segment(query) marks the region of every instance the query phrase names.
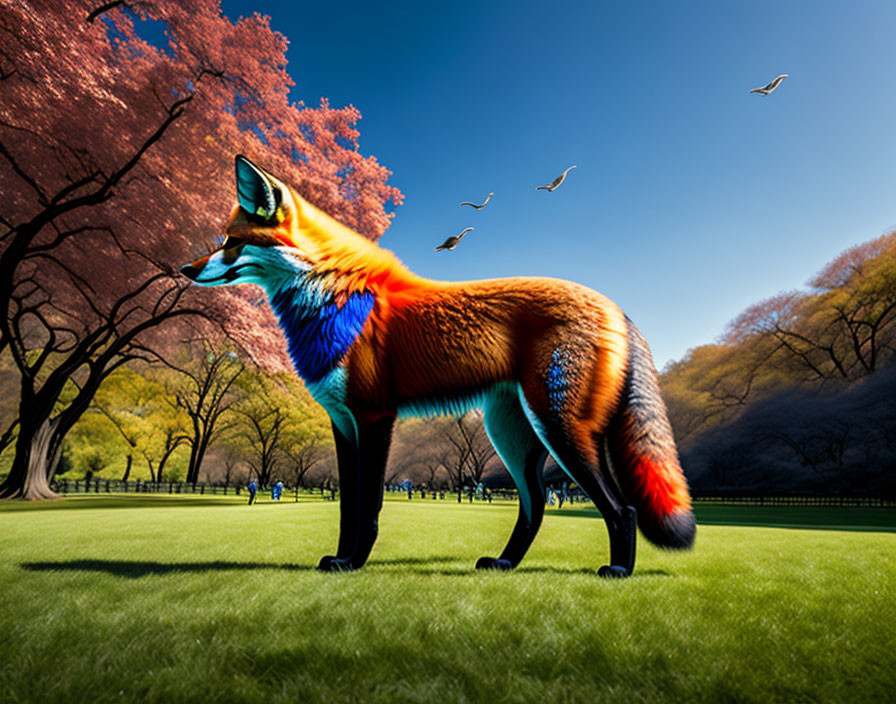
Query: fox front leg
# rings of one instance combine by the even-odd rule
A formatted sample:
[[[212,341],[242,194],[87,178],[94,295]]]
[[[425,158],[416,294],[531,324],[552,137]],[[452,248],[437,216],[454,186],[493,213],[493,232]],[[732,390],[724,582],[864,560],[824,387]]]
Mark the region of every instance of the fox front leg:
[[[359,519],[359,466],[358,447],[334,422],[332,426],[338,465],[340,511],[339,541],[336,555],[326,555],[319,560],[318,569],[322,571],[343,571],[351,569],[350,558],[357,542]]]
[[[351,443],[334,425],[340,481],[340,535],[337,555],[322,558],[317,568],[323,571],[347,571],[360,568],[365,564],[378,535],[378,515],[382,506],[384,477],[395,417],[385,417],[358,427],[358,444]]]
[[[533,431],[515,391],[497,390],[488,397],[484,409],[484,422],[488,436],[512,477],[519,494],[519,509],[518,518],[508,543],[499,558],[481,557],[476,564],[477,569],[509,570],[517,566],[523,558],[538,532],[544,513],[544,491],[542,479],[542,468],[547,455],[547,450]]]
[[[517,487],[519,496],[519,507],[517,520],[508,543],[498,558],[482,557],[476,563],[476,569],[510,570],[520,563],[534,539],[541,525],[544,513],[544,491],[542,479],[542,468],[548,452],[540,446],[531,448],[524,459],[521,479],[515,471],[512,475]]]

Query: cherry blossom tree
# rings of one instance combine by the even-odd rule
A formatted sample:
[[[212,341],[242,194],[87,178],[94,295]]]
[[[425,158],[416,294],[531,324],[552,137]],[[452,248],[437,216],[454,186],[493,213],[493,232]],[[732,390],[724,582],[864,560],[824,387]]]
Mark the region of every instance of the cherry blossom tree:
[[[313,203],[373,240],[390,224],[386,204],[400,204],[401,194],[386,183],[390,172],[358,151],[357,109],[331,107],[325,100],[317,109],[289,102],[292,81],[286,70],[286,38],[271,30],[267,18],[256,15],[233,22],[222,14],[217,0],[136,0],[128,2],[21,0],[0,6],[0,354],[11,359],[19,381],[18,415],[2,436],[15,452],[10,472],[0,487],[2,497],[42,498],[54,496],[46,481],[67,434],[110,373],[133,359],[151,359],[167,348],[187,323],[208,335],[231,334],[255,360],[274,369],[288,367],[288,357],[270,311],[252,290],[221,290],[196,297],[176,271],[218,233],[233,203],[232,162],[234,153],[245,153],[293,185]],[[146,39],[149,26],[164,31],[164,47]]]

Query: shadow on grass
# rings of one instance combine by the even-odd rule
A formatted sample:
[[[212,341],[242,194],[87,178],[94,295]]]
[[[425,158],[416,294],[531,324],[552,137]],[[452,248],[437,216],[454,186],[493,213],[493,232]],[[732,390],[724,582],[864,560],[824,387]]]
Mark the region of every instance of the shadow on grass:
[[[376,565],[381,566],[425,565],[433,563],[446,563],[455,562],[459,559],[455,556],[436,556],[434,557],[407,557],[388,559],[372,559],[368,560],[367,564],[372,566]]]
[[[59,499],[35,501],[7,500],[0,502],[0,511],[80,510],[141,508],[233,507],[247,504],[247,499],[233,495],[204,495],[162,494],[108,494],[85,494],[81,495],[64,496]]]
[[[598,576],[598,568],[560,568],[548,566],[534,566],[532,567],[519,567],[514,571],[526,573],[545,573],[568,574],[584,574]],[[640,577],[654,577],[659,576],[666,577],[673,576],[669,573],[662,570],[639,570],[636,568],[633,573],[628,579],[636,579]]]
[[[32,562],[20,563],[21,568],[28,571],[42,572],[49,571],[72,572],[104,572],[115,576],[129,578],[138,578],[150,575],[163,575],[177,573],[226,571],[261,570],[311,571],[315,569],[312,565],[220,561],[169,563],[146,561],[117,561],[85,559],[53,562]]]
[[[19,563],[23,570],[35,572],[101,572],[120,577],[133,579],[153,575],[233,571],[272,570],[295,571],[316,571],[316,567],[312,565],[224,561],[193,562],[118,561],[91,559],[48,562],[31,562]],[[415,574],[449,576],[471,576],[485,572],[474,567],[450,569],[426,566],[456,561],[455,557],[437,556],[430,558],[399,558],[391,560],[369,561],[370,566],[394,567],[396,572],[402,567],[407,567],[406,571]],[[578,574],[597,576],[597,568],[567,568],[547,566],[518,567],[512,572],[528,574],[546,573],[571,575]],[[636,570],[632,578],[656,576],[672,576],[661,570]]]
[[[437,558],[429,559],[421,558],[411,563],[399,560],[374,563],[373,561],[367,564],[381,566],[408,567],[407,571],[418,575],[457,576],[464,576],[468,577],[481,574],[510,574],[514,573],[531,574],[588,575],[598,578],[598,568],[582,567],[557,567],[542,565],[528,567],[522,566],[509,571],[493,570],[478,570],[472,565],[467,568],[449,568],[427,567],[428,564],[440,562],[456,562],[458,558]],[[636,579],[642,577],[668,577],[673,575],[662,570],[636,570],[629,579]],[[400,572],[399,568],[389,572]]]

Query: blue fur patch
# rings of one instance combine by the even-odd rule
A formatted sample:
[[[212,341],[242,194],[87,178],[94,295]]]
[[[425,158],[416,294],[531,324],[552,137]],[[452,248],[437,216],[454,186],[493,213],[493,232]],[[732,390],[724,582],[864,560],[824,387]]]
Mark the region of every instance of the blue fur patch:
[[[287,287],[277,292],[271,299],[271,303],[287,339],[289,352],[297,372],[305,381],[312,382],[318,381],[339,365],[342,359],[361,332],[365,322],[373,307],[375,298],[371,292],[352,293],[341,307],[331,300],[315,306],[309,305],[309,292]]]
[[[568,363],[568,355],[559,349],[555,349],[552,354],[552,360],[548,368],[545,381],[549,407],[552,413],[559,414],[562,410],[569,386],[566,370]]]

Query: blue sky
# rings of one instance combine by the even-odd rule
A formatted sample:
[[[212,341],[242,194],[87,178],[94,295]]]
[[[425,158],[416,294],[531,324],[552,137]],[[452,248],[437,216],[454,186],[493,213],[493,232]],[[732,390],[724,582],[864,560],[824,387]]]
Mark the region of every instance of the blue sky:
[[[638,325],[651,345],[659,369],[694,346],[712,342],[744,307],[783,290],[799,288],[840,251],[896,227],[896,91],[894,87],[896,6],[891,0],[738,2],[546,2],[525,0],[496,2],[342,1],[338,3],[224,0],[223,11],[232,18],[258,11],[290,40],[289,71],[296,83],[292,97],[314,107],[323,95],[335,106],[353,104],[362,112],[360,147],[394,172],[391,181],[406,197],[381,242],[420,275],[455,280],[524,274],[562,277],[588,285],[615,300]],[[454,252],[433,252],[433,246],[467,226],[476,227]],[[780,73],[791,75],[772,96],[748,94]],[[554,193],[534,190],[573,164],[579,165]],[[461,200],[479,201],[492,191],[496,194],[482,212],[459,206]]]

